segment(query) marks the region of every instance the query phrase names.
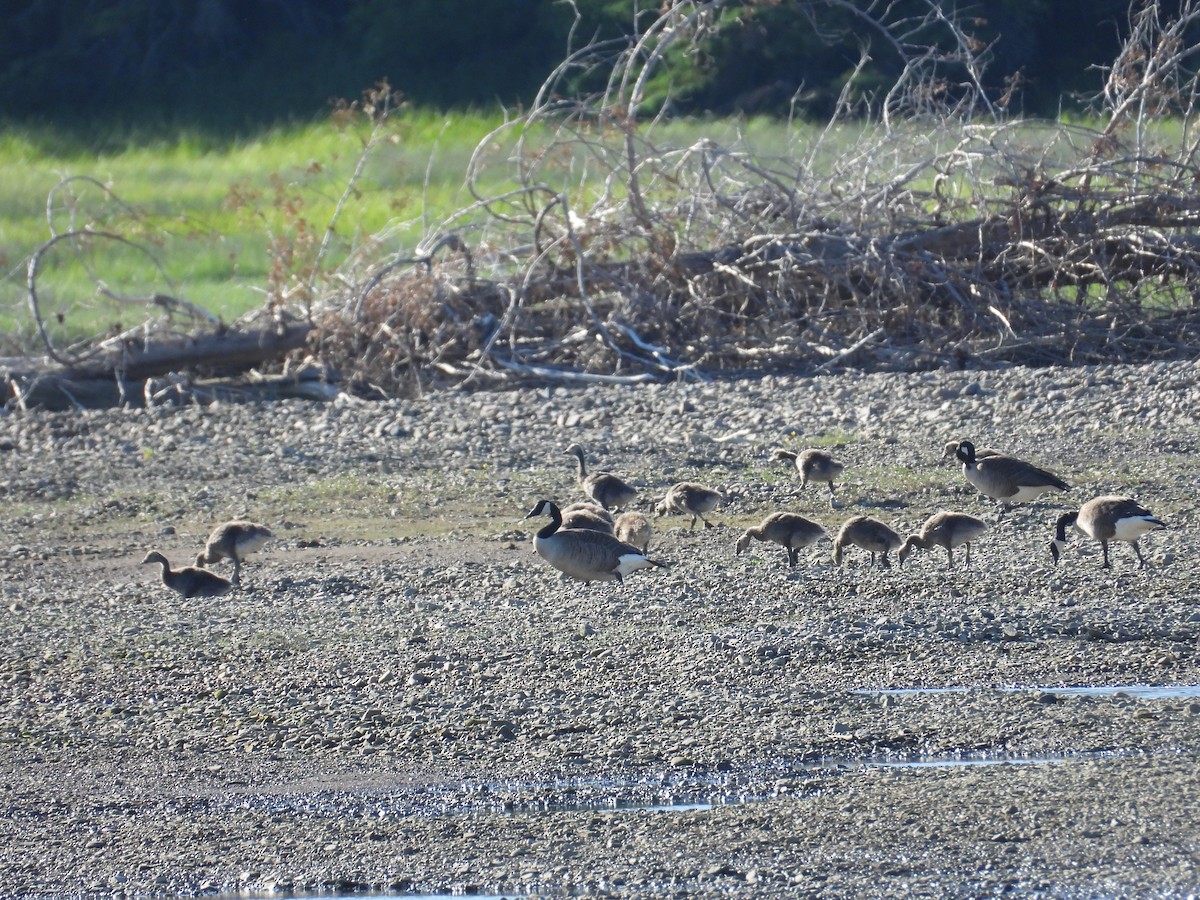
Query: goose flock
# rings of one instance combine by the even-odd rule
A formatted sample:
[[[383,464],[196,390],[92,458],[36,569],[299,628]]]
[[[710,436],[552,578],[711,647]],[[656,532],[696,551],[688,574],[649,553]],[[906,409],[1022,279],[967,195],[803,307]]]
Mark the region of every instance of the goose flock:
[[[605,471],[588,472],[584,449],[573,443],[563,452],[576,458],[578,486],[588,499],[560,507],[549,499],[540,500],[525,518],[549,518],[533,539],[534,549],[547,563],[569,577],[586,582],[619,581],[643,568],[665,568],[667,564],[648,555],[654,528],[646,514],[629,508],[639,492],[619,476]],[[970,567],[971,545],[991,528],[987,521],[965,513],[941,510],[928,517],[917,532],[904,537],[882,520],[857,514],[843,522],[833,540],[833,562],[841,567],[847,549],[853,546],[869,554],[871,565],[890,567],[889,554],[895,552],[901,566],[915,550],[946,549],[948,568],[954,569],[954,549],[964,547],[966,563]],[[240,586],[243,561],[275,536],[266,525],[235,519],[213,529],[193,566],[174,569],[161,551],[149,551],[142,564],[159,563],[162,583],[185,599],[221,596]],[[992,448],[977,448],[966,440],[946,443],[942,459],[960,461],[965,480],[1007,512],[1013,504],[1029,503],[1049,492],[1067,492],[1071,487],[1053,472]],[[1144,535],[1167,525],[1132,497],[1100,496],[1057,518],[1049,550],[1056,565],[1067,545],[1068,527],[1102,544],[1102,567],[1110,568],[1109,543],[1116,541],[1130,543],[1142,569],[1147,564],[1138,542]],[[790,568],[797,565],[799,552],[828,536],[824,526],[796,512],[773,512],[741,533],[735,543],[735,554],[741,556],[754,540],[775,544],[784,549]],[[708,517],[725,499],[721,492],[692,481],[673,484],[653,506],[656,516],[675,514],[690,516],[689,531],[701,521],[705,529],[715,527]],[[835,481],[845,473],[845,466],[825,450],[811,449],[799,453],[777,448],[771,452],[772,461],[786,461],[797,469],[802,491],[809,482],[827,484],[831,505],[837,507]],[[228,579],[205,568],[222,560],[229,560],[233,571]]]
[[[629,505],[638,492],[617,476],[607,472],[587,473],[583,448],[573,443],[565,452],[577,458],[579,485],[591,500],[560,509],[552,500],[541,499],[525,518],[549,517],[549,522],[535,534],[534,549],[547,563],[570,577],[584,581],[619,581],[641,569],[666,566],[664,562],[648,556],[651,526],[643,514],[625,510],[615,520],[609,510]],[[843,522],[834,539],[833,560],[840,567],[847,547],[857,547],[870,555],[871,565],[890,566],[889,554],[895,551],[901,566],[915,550],[946,549],[948,567],[954,569],[954,550],[962,547],[970,567],[971,545],[991,528],[987,521],[965,513],[940,510],[927,518],[918,532],[904,537],[879,519],[858,514]],[[1014,504],[1030,503],[1048,492],[1067,492],[1071,487],[1053,472],[992,448],[976,448],[970,440],[948,442],[942,459],[957,459],[967,482],[1006,511]],[[1137,541],[1150,531],[1166,527],[1164,522],[1132,498],[1104,495],[1057,519],[1049,551],[1056,565],[1066,544],[1068,526],[1101,543],[1104,568],[1110,567],[1108,544],[1113,541],[1130,542],[1142,568],[1146,563]],[[739,535],[734,552],[740,556],[754,540],[777,544],[785,550],[791,568],[797,565],[799,551],[828,536],[824,526],[796,512],[774,512]],[[706,528],[714,527],[707,517],[725,499],[720,492],[691,481],[674,484],[654,507],[657,516],[678,513],[691,516],[689,531],[701,520]],[[836,509],[835,481],[843,476],[846,467],[825,450],[811,449],[799,453],[775,448],[770,459],[791,463],[799,474],[802,491],[809,482],[825,483]],[[636,517],[637,528],[620,525],[628,517]]]

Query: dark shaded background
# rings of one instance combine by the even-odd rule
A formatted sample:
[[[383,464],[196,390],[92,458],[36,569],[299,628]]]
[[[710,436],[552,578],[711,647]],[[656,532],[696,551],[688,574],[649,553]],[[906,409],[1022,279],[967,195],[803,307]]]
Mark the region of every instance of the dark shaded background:
[[[5,25],[0,31],[0,115],[9,121],[86,128],[89,122],[177,125],[235,131],[320,115],[335,97],[353,98],[385,76],[412,103],[448,109],[526,104],[571,43],[577,47],[594,37],[617,38],[634,30],[632,0],[577,0],[582,17],[571,40],[572,10],[559,0],[15,0],[0,0]],[[760,113],[826,116],[864,42],[872,48],[873,63],[859,82],[864,92],[888,83],[901,63],[863,24],[825,0],[759,0],[726,6],[714,35],[694,54],[672,58],[651,95],[671,98],[672,109],[682,113]],[[1128,24],[1128,0],[988,0],[973,11],[972,32],[992,45],[988,89],[999,98],[1008,76],[1020,71],[1024,85],[1009,109],[1023,115],[1055,115],[1062,107],[1079,109],[1102,85],[1101,67],[1112,61]],[[922,0],[901,0],[917,15],[928,7]],[[590,88],[584,76],[573,87]],[[972,7],[958,4],[960,17]]]

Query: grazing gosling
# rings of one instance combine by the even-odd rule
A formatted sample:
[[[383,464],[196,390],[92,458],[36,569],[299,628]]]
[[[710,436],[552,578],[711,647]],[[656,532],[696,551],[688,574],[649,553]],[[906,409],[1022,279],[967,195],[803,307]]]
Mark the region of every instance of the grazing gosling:
[[[1103,555],[1102,568],[1110,568],[1108,543],[1115,540],[1130,543],[1137,554],[1140,569],[1145,567],[1146,563],[1138,543],[1139,538],[1150,531],[1166,528],[1166,524],[1147,509],[1131,498],[1120,496],[1100,496],[1084,503],[1078,511],[1064,514],[1057,519],[1055,536],[1050,545],[1050,552],[1056,566],[1066,543],[1066,528],[1072,524],[1080,532],[1100,542]]]
[[[252,522],[240,520],[225,522],[213,529],[207,540],[205,549],[197,556],[196,566],[200,568],[224,558],[230,559],[234,567],[232,583],[240,586],[240,568],[245,557],[261,548],[265,543],[274,537],[273,533],[267,526]]]
[[[541,500],[524,518],[548,515],[551,521],[537,532],[533,542],[536,552],[551,565],[569,576],[586,582],[597,581],[623,581],[624,577],[637,570],[653,566],[665,568],[667,564],[649,558],[635,547],[618,539],[610,534],[582,529],[561,529],[562,519],[560,508],[550,500]]]
[[[590,530],[610,534],[614,534],[614,518],[610,512],[594,502],[571,503],[561,509],[562,521],[562,529],[570,528]]]
[[[870,554],[872,566],[874,565],[876,554],[881,554],[880,562],[882,567],[887,568],[891,566],[887,556],[890,551],[899,549],[904,544],[904,539],[888,525],[874,518],[860,515],[851,518],[844,522],[834,540],[833,561],[838,566],[842,565],[844,548],[848,545],[854,545]]]
[[[614,527],[614,534],[618,539],[638,548],[646,554],[653,532],[651,522],[644,514],[634,511],[627,511],[617,517]]]
[[[899,563],[903,564],[914,548],[928,550],[935,546],[941,546],[946,549],[948,557],[948,569],[954,569],[953,548],[966,544],[966,565],[970,567],[970,547],[972,542],[988,530],[990,526],[982,520],[966,514],[941,511],[927,518],[918,534],[910,535],[899,550]]]
[[[176,570],[172,570],[169,561],[160,551],[150,551],[143,560],[141,564],[158,563],[162,565],[161,576],[162,583],[185,599],[216,597],[230,592],[234,586],[231,581],[204,569],[189,566]]]
[[[584,493],[607,510],[628,506],[637,497],[637,490],[615,475],[608,472],[597,472],[589,474],[586,470],[584,452],[579,444],[573,443],[563,453],[576,456],[578,468],[577,475],[578,482]]]
[[[999,454],[981,458],[971,441],[962,441],[956,451],[956,456],[963,464],[963,473],[967,480],[983,494],[1006,505],[1030,502],[1045,492],[1053,490],[1066,491],[1070,489],[1069,485],[1053,473],[1020,459]]]
[[[801,491],[810,482],[823,482],[827,484],[831,501],[836,497],[834,483],[844,472],[844,464],[835,460],[828,452],[816,449],[808,449],[798,454],[792,451],[777,448],[772,451],[772,460],[786,460],[792,462],[801,477]]]
[[[799,550],[809,546],[826,536],[826,531],[821,525],[798,514],[787,512],[779,512],[768,515],[759,524],[744,531],[736,543],[736,555],[741,555],[747,548],[752,539],[779,544],[787,552],[790,568],[797,565]]]
[[[675,512],[692,515],[689,530],[694,528],[698,517],[703,522],[706,529],[714,526],[703,514],[713,511],[725,498],[720,492],[692,482],[681,482],[673,485],[662,500],[656,505],[656,515],[662,516]]]

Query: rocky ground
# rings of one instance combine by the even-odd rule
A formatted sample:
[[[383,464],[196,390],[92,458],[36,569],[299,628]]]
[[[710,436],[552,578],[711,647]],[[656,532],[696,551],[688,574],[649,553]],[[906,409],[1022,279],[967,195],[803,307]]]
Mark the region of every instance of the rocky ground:
[[[791,379],[438,395],[383,403],[335,401],[0,416],[5,549],[0,558],[0,892],[4,896],[253,894],[358,891],[617,896],[1185,896],[1200,891],[1200,603],[1195,566],[1199,364]],[[688,531],[684,519],[659,519],[651,550],[671,568],[637,573],[623,585],[565,583],[531,551],[525,514],[539,498],[577,499],[572,463],[561,451],[572,441],[640,486],[643,509],[674,480],[699,480],[727,494],[715,529]],[[834,568],[828,541],[806,551],[793,571],[781,549],[759,543],[735,557],[736,535],[771,510],[795,509],[834,529],[852,513],[876,514],[907,533],[938,508],[962,509],[997,522],[952,572],[941,550],[882,571],[858,554]],[[243,591],[223,598],[179,602],[140,561],[150,547],[188,563],[215,522],[244,515],[271,525],[278,538],[245,566]],[[939,455],[944,442],[961,436],[1032,458],[1072,483],[1072,493],[998,516]],[[1172,525],[1142,542],[1150,565],[1140,572],[1128,545],[1114,545],[1112,570],[1101,570],[1099,546],[1078,538],[1055,568],[1046,548],[1058,513],[1097,494],[1134,494]],[[830,447],[848,466],[838,508],[768,456],[771,447]]]

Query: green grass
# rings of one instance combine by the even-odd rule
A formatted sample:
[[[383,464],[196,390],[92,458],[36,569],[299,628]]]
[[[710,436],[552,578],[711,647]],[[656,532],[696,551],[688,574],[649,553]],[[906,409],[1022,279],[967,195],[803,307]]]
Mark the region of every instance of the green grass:
[[[272,129],[250,137],[223,140],[201,133],[180,133],[169,139],[154,135],[96,134],[91,149],[75,135],[14,127],[0,134],[0,332],[0,354],[38,347],[24,281],[28,256],[56,231],[85,227],[121,234],[149,252],[99,238],[78,249],[63,241],[45,255],[38,282],[42,312],[56,345],[127,329],[162,313],[136,300],[161,292],[188,301],[227,321],[265,306],[272,296],[297,297],[294,288],[308,284],[310,263],[360,158],[369,122],[341,128],[331,120]],[[321,270],[328,274],[356,250],[375,260],[408,255],[446,219],[473,202],[463,183],[480,139],[503,124],[500,114],[404,110],[391,121],[386,139],[376,147],[339,220]],[[848,125],[825,136],[819,126],[763,120],[680,120],[642,129],[638,136],[662,151],[659,167],[642,171],[642,189],[677,203],[690,184],[673,180],[673,166],[694,175],[696,149],[705,141],[744,153],[785,179],[795,167],[823,176],[836,170],[845,150],[861,151],[862,128]],[[596,148],[564,143],[539,157],[536,148],[558,137],[545,126],[528,133],[529,181],[566,194],[578,212],[607,189],[610,201],[621,197],[621,176],[606,184],[607,167],[623,164],[620,132],[592,135],[607,148],[603,165],[593,158]],[[516,186],[512,144],[523,132],[511,127],[483,154],[479,188],[489,196]],[[740,157],[715,155],[712,164],[747,182],[753,182]],[[119,302],[97,291],[96,278],[133,302]],[[467,235],[475,246],[488,242],[486,232]],[[329,284],[317,277],[317,294]],[[180,328],[195,324],[181,317]]]
[[[92,153],[67,140],[58,149],[51,135],[11,130],[0,136],[0,273],[0,330],[11,337],[31,332],[24,276],[29,255],[55,232],[84,227],[118,233],[151,249],[153,257],[112,241],[94,240],[79,257],[63,242],[45,256],[38,282],[44,313],[63,312],[62,335],[81,336],[111,327],[128,327],[146,317],[144,304],[122,305],[97,294],[92,277],[99,277],[117,293],[135,296],[167,293],[196,304],[227,320],[263,305],[272,272],[272,241],[319,244],[362,152],[366,128],[339,129],[333,122],[273,130],[252,138],[221,143],[191,135],[116,148],[110,135],[103,140],[104,150]],[[346,207],[323,269],[332,268],[369,236],[386,230],[395,250],[415,244],[431,224],[431,215],[466,204],[461,188],[467,160],[477,141],[499,122],[485,115],[446,117],[430,112],[402,116],[370,161]]]

